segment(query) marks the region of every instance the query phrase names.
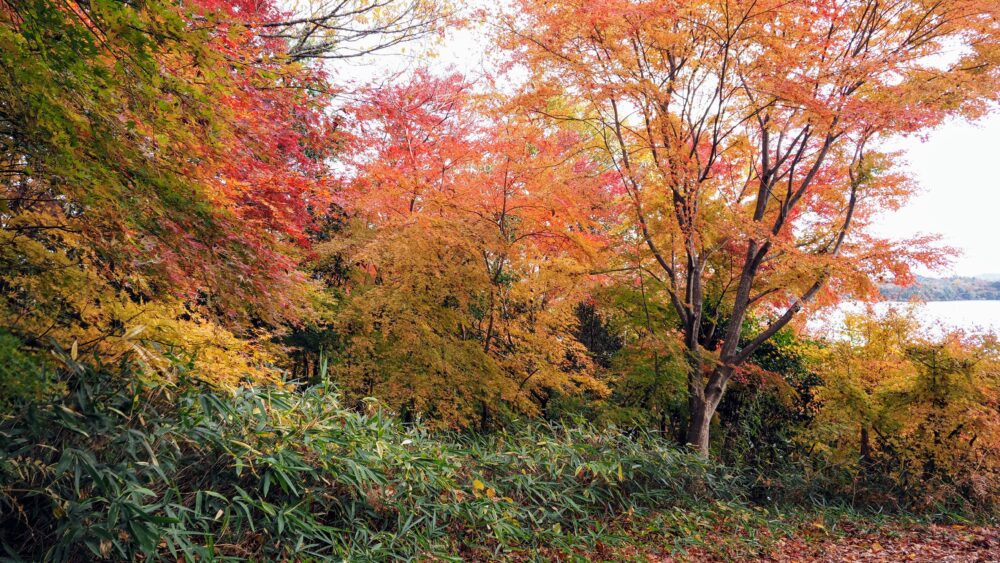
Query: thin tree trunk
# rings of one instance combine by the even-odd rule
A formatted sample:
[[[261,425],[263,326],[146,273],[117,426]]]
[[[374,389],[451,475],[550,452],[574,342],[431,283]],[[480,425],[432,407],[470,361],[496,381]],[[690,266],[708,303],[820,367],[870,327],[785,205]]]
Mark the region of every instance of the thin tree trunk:
[[[872,456],[868,426],[862,423],[860,435],[860,462],[862,468],[866,473],[872,464]]]

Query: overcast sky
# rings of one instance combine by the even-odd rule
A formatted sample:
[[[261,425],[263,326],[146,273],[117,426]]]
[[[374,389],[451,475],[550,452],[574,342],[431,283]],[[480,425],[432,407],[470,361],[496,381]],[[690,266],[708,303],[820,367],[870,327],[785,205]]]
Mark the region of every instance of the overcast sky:
[[[980,123],[954,122],[930,132],[926,141],[908,139],[901,144],[907,151],[907,166],[923,190],[906,207],[885,217],[877,227],[878,233],[904,239],[918,232],[942,234],[945,243],[962,251],[946,274],[959,275],[1000,274],[1000,228],[1000,175],[996,172],[1000,159],[1000,115],[994,115]]]
[[[923,190],[903,209],[883,217],[875,227],[878,234],[904,240],[918,233],[942,234],[944,243],[961,251],[948,269],[932,275],[959,275],[1000,274],[1000,175],[996,171],[1000,162],[1000,114],[976,124],[955,121],[930,132],[925,142],[915,138],[902,140],[899,146],[906,151],[909,169]],[[436,55],[430,59],[423,58],[422,63],[443,70],[452,66],[463,73],[476,75],[487,58],[488,42],[481,31],[466,29],[451,32],[443,42],[435,46]],[[382,55],[340,71],[361,80],[377,79],[413,66],[417,59],[406,54]],[[408,54],[420,51],[422,47],[410,45],[406,49]]]

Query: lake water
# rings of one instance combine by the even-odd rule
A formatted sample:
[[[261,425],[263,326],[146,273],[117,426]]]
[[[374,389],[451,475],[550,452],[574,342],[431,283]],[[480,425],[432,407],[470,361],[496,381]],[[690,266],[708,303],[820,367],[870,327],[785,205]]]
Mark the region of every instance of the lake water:
[[[893,302],[882,302],[872,305],[877,313],[883,313],[891,308],[907,310],[912,310],[918,319],[933,330],[950,329],[962,329],[970,331],[987,331],[1000,334],[1000,301],[931,301],[923,303]],[[809,330],[821,334],[837,327],[845,312],[861,312],[865,310],[865,304],[849,302],[843,304],[833,311],[827,313],[824,318],[808,322]]]

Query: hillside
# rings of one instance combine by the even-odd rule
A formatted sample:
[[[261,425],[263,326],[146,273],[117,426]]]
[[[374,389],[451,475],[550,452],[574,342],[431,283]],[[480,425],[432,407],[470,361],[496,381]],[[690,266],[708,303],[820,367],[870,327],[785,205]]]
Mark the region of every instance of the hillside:
[[[884,299],[888,301],[907,301],[914,299],[929,301],[991,300],[1000,300],[1000,280],[995,280],[976,277],[956,277],[938,278],[918,276],[917,280],[914,284],[904,287],[886,284],[880,287]]]

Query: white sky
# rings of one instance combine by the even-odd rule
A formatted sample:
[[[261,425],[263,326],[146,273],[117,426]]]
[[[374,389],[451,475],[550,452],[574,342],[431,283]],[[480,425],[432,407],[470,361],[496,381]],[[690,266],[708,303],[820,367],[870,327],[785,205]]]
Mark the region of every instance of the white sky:
[[[1000,240],[993,238],[991,226],[1000,226],[1000,174],[995,173],[1000,159],[1000,113],[975,124],[961,121],[951,122],[926,134],[926,140],[911,138],[900,141],[898,146],[906,151],[907,167],[922,189],[908,205],[897,212],[885,215],[875,228],[877,234],[904,240],[918,233],[943,235],[943,243],[961,251],[946,270],[927,274],[972,276],[983,274],[1000,274]],[[345,68],[341,62],[338,66],[341,76],[351,76],[361,81],[376,80],[422,63],[434,68],[444,70],[450,67],[471,76],[477,75],[489,58],[487,38],[481,29],[451,30],[448,36],[432,48],[436,54],[430,59],[413,57],[426,46],[405,46],[403,52],[373,57]]]
[[[996,172],[1000,157],[1000,114],[995,114],[976,124],[958,121],[950,123],[930,132],[926,141],[908,139],[899,144],[907,153],[907,168],[923,188],[906,207],[885,217],[876,227],[877,233],[902,239],[919,232],[941,234],[944,243],[960,250],[962,254],[955,258],[951,267],[938,275],[970,275],[1000,273],[1000,240],[994,238],[995,228],[1000,225],[1000,176]]]

